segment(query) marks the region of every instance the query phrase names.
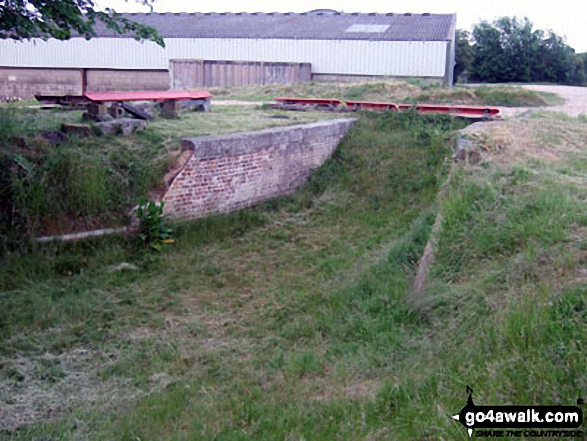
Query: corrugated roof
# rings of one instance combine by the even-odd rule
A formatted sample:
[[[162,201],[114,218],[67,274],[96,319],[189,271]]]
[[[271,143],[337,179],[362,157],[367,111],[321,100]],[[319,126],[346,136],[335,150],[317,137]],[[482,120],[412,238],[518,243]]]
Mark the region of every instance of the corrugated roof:
[[[421,41],[445,41],[451,39],[456,19],[456,14],[416,14],[342,13],[318,10],[306,13],[135,13],[120,14],[126,18],[156,28],[163,38],[236,38],[289,39],[352,40]],[[117,37],[121,36],[99,24],[96,28],[97,37]]]

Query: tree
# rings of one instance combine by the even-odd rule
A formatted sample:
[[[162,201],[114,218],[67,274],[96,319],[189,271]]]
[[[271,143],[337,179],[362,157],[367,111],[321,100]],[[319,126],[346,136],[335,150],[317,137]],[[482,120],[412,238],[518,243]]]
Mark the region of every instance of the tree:
[[[0,2],[0,39],[13,39],[20,40],[34,38],[67,40],[76,35],[82,36],[89,39],[95,36],[94,28],[98,23],[102,23],[108,28],[122,34],[132,34],[136,40],[152,40],[164,47],[163,40],[154,28],[134,22],[123,17],[110,8],[100,11],[96,10],[94,0],[5,0]],[[155,0],[139,0],[147,6]]]
[[[576,55],[574,50],[560,37],[551,31],[533,30],[533,24],[526,18],[520,20],[514,17],[502,17],[491,23],[483,21],[474,27],[473,34],[474,41],[473,56],[470,69],[471,77],[476,80],[490,82],[552,82],[566,84],[584,84],[585,80],[584,60]]]
[[[545,80],[549,82],[562,83],[567,83],[572,74],[574,59],[570,56],[572,53],[559,36],[552,33],[546,38],[545,38],[541,47],[541,58],[543,69],[542,73]]]
[[[533,24],[526,18],[519,20],[515,17],[502,17],[494,22],[494,25],[498,30],[500,34],[500,42],[503,49],[504,62],[503,63],[502,81],[509,81],[528,82],[533,81],[533,73],[537,71],[536,60],[536,56],[539,52],[541,35],[541,31],[533,32]]]
[[[575,61],[574,84],[583,85],[587,85],[587,53],[583,53],[581,54],[575,54]]]
[[[469,72],[470,67],[473,59],[473,48],[470,42],[471,35],[468,31],[460,29],[456,31],[456,56],[455,54],[456,62],[454,72],[454,81],[456,82],[462,74]]]
[[[475,41],[474,48],[474,54],[471,67],[471,76],[477,80],[489,82],[497,82],[501,81],[505,61],[504,49],[501,44],[501,38],[499,30],[486,21],[483,21],[474,27],[473,33],[473,37]]]

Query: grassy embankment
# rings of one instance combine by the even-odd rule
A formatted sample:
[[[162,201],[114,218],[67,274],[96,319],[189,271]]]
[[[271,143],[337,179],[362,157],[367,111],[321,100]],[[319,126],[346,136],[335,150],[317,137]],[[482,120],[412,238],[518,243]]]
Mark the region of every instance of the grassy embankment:
[[[563,100],[555,94],[528,90],[521,87],[491,85],[487,86],[455,86],[451,88],[444,88],[434,83],[427,83],[420,81],[409,82],[387,81],[372,81],[363,83],[341,83],[337,84],[316,82],[281,85],[250,86],[235,88],[224,87],[210,89],[217,99],[230,99],[260,101],[272,101],[276,96],[315,97],[337,98],[343,100],[359,100],[456,104],[483,105],[521,107],[536,107],[550,105],[563,104]]]
[[[127,136],[89,137],[85,138],[73,137],[67,142],[53,145],[41,136],[41,132],[60,129],[62,122],[81,122],[81,111],[27,109],[17,105],[0,105],[0,250],[18,248],[22,237],[90,230],[107,226],[126,225],[128,210],[158,186],[166,169],[181,152],[179,140],[184,137],[229,133],[316,121],[335,116],[328,114],[304,113],[295,114],[267,109],[218,106],[210,113],[184,112],[179,120],[154,119],[146,130]]]
[[[265,109],[216,106],[213,113],[205,115],[187,113],[178,121],[155,120],[146,131],[127,137],[75,139],[55,147],[38,132],[58,129],[62,122],[81,122],[81,113],[25,108],[26,102],[0,106],[0,201],[0,249],[15,249],[23,236],[35,236],[88,230],[125,224],[128,211],[137,201],[160,183],[163,173],[179,154],[179,138],[207,134],[218,134],[312,121],[335,116],[335,114],[287,113]],[[361,84],[349,84],[307,83],[288,86],[270,86],[213,90],[217,97],[237,97],[273,99],[277,95],[293,94],[302,96],[339,95],[344,98],[381,100],[394,99],[433,102],[445,101],[483,104],[540,105],[545,103],[543,97],[533,92],[512,88],[445,89],[427,83],[372,82]]]
[[[70,407],[75,409],[71,417],[16,432],[17,439],[43,433],[99,439],[173,438],[173,427],[184,436],[211,438],[218,433],[235,438],[252,429],[251,437],[284,438],[288,432],[310,434],[319,419],[327,424],[318,433],[368,434],[370,428],[352,425],[388,377],[387,369],[404,356],[404,338],[419,333],[417,316],[401,305],[408,281],[398,261],[408,266],[416,259],[434,215],[433,206],[450,146],[445,141],[447,119],[431,126],[416,118],[389,114],[365,118],[330,160],[297,196],[271,202],[257,208],[177,227],[177,243],[157,258],[138,253],[124,239],[112,238],[66,246],[50,245],[35,254],[15,259],[3,268],[2,321],[2,399],[14,421],[19,401],[25,405],[20,414],[40,418]],[[120,262],[130,262],[140,269],[109,272]],[[388,426],[387,418],[372,416],[377,427]],[[345,428],[339,427],[346,415],[352,416]],[[400,257],[388,261],[391,248]],[[77,430],[70,423],[79,420]]]
[[[17,414],[27,422],[49,417],[49,421],[4,434],[9,439],[29,439],[38,436],[60,439],[255,439],[468,439],[465,430],[449,417],[465,405],[465,384],[474,387],[476,404],[572,404],[587,393],[584,353],[587,342],[587,189],[587,125],[584,121],[541,112],[529,119],[508,121],[472,139],[484,157],[479,165],[457,165],[441,200],[436,197],[447,172],[451,144],[446,137],[447,119],[437,118],[435,124],[407,115],[365,115],[336,152],[299,194],[238,213],[177,226],[177,244],[156,258],[136,252],[124,239],[109,239],[68,246],[53,245],[3,267],[0,382],[3,423],[16,425]],[[420,297],[413,297],[409,284],[439,208],[445,216],[428,288]],[[110,271],[122,261],[136,264],[138,270]]]

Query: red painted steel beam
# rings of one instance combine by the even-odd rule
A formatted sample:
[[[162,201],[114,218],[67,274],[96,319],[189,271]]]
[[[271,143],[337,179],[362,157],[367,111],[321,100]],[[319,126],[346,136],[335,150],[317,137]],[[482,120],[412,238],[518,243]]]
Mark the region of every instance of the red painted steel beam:
[[[284,104],[314,105],[318,105],[336,107],[342,105],[341,101],[337,99],[321,98],[302,98],[280,97],[276,97],[275,100]]]
[[[345,101],[348,108],[360,110],[364,109],[375,110],[387,110],[398,111],[398,105],[394,103],[388,102],[380,102],[358,101]]]
[[[88,99],[95,102],[108,102],[131,101],[158,101],[181,100],[186,100],[209,99],[212,95],[206,91],[196,91],[192,92],[188,91],[133,91],[129,92],[87,92],[84,96]]]
[[[499,114],[499,109],[494,107],[453,105],[429,104],[416,104],[416,111],[419,113],[432,113],[477,116],[495,116]],[[349,109],[362,110],[360,109],[380,110],[409,111],[414,106],[411,104],[398,104],[389,102],[351,101],[346,101],[346,107]],[[343,102],[337,99],[319,98],[306,98],[278,97],[274,100],[283,104],[308,105],[315,105],[333,107],[343,106]]]
[[[419,113],[433,113],[465,115],[494,116],[499,114],[499,109],[494,107],[473,106],[453,105],[416,104],[416,111]],[[400,111],[407,111],[412,108],[412,104],[399,104],[398,106]]]

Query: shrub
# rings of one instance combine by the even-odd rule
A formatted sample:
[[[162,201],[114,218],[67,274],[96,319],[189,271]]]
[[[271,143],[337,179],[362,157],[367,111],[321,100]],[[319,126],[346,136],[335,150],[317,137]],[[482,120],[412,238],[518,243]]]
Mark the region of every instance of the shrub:
[[[172,230],[166,224],[167,215],[163,215],[164,202],[158,203],[152,200],[141,204],[137,207],[137,215],[140,222],[139,237],[146,247],[152,250],[161,251],[163,245],[173,243],[171,236]]]

